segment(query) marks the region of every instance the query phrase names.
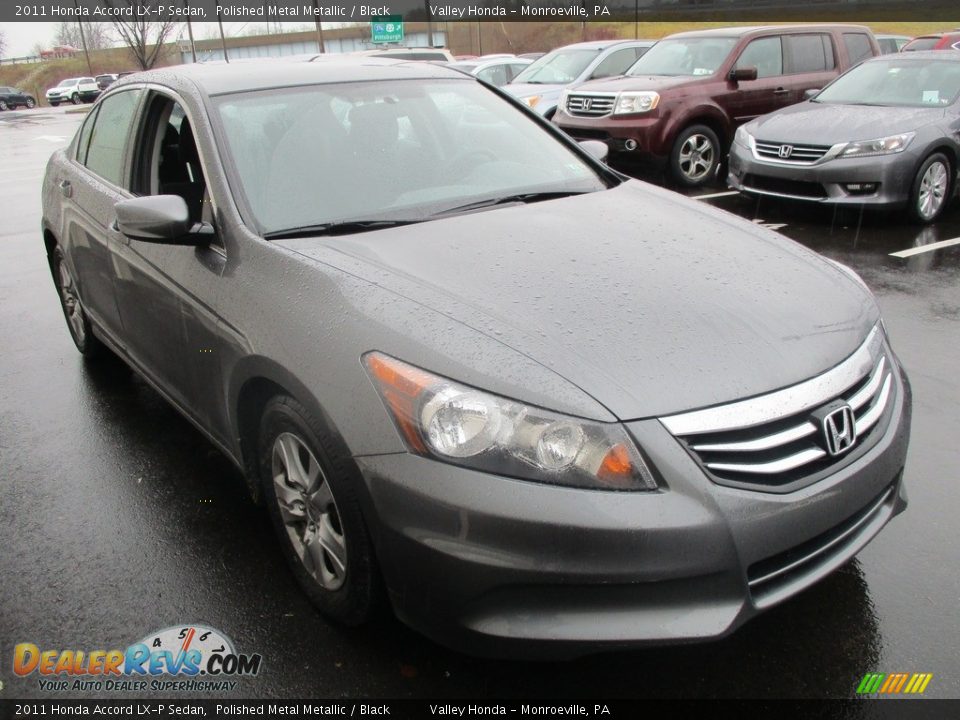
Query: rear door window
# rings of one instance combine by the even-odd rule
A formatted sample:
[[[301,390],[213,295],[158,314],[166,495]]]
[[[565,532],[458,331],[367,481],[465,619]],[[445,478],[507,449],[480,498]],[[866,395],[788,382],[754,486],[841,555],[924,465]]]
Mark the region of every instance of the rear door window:
[[[778,76],[783,74],[783,55],[781,37],[775,36],[756,39],[750,42],[741,54],[736,65],[736,69],[755,67],[759,78]]]
[[[843,37],[847,52],[850,64],[854,65],[867,58],[871,57],[873,54],[869,38],[865,33],[844,33]]]
[[[834,61],[831,42],[829,36],[819,33],[813,34],[785,35],[783,39],[784,51],[787,61],[788,73],[808,73],[823,72],[834,68]]]
[[[141,93],[139,88],[114,94],[106,98],[100,103],[98,112],[94,122],[83,162],[89,170],[105,180],[120,187],[126,187],[126,179],[123,174],[126,144]]]

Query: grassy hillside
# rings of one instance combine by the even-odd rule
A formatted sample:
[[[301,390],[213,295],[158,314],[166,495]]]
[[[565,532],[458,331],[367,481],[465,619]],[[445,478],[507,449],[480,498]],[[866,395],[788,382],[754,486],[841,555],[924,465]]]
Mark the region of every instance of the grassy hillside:
[[[0,84],[19,88],[37,98],[39,104],[46,105],[44,94],[47,89],[70,77],[87,76],[91,74],[84,56],[81,52],[71,58],[50,60],[33,63],[9,64],[0,65]],[[94,75],[105,73],[115,73],[139,69],[127,48],[113,48],[90,53],[90,62]],[[178,56],[172,47],[169,51],[156,66],[170,65]]]

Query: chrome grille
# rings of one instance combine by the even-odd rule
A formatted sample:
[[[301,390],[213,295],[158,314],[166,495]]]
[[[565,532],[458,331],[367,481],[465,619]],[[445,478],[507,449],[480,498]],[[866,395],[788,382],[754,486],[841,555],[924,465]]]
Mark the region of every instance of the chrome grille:
[[[781,162],[800,164],[812,164],[823,158],[830,151],[831,146],[796,144],[755,140],[755,147],[757,156],[763,159],[769,159]],[[786,157],[782,154],[782,148],[790,148]]]
[[[895,390],[894,368],[883,343],[882,333],[877,326],[857,352],[837,367],[821,376],[783,391],[741,402],[661,419],[665,426],[682,442],[716,483],[779,492],[787,492],[814,482],[858,457],[870,447],[883,432],[873,432],[885,424],[884,420]],[[844,406],[852,408],[855,430],[853,444],[840,454],[832,455],[827,451],[825,415]]]
[[[607,115],[612,112],[617,95],[609,94],[570,94],[567,99],[566,109],[569,114],[576,116],[582,116],[595,117]]]

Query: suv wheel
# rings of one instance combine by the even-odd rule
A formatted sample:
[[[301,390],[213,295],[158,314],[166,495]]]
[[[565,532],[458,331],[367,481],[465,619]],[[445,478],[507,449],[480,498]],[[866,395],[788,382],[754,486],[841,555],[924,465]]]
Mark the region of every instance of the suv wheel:
[[[75,105],[79,104],[80,102],[80,98],[78,93],[74,92],[71,97],[71,102]]]
[[[924,224],[933,222],[940,216],[948,204],[951,197],[952,183],[952,168],[949,159],[941,153],[934,153],[923,162],[916,175],[913,183],[910,202],[910,211],[914,220]]]
[[[259,465],[261,486],[272,522],[279,536],[283,554],[300,584],[313,602],[325,615],[345,625],[360,625],[370,617],[375,607],[379,587],[371,543],[356,494],[356,486],[360,481],[352,461],[339,452],[322,425],[298,402],[287,396],[277,396],[268,402],[261,419],[259,442]]]
[[[57,288],[65,318],[72,338],[78,350],[86,357],[94,357],[102,354],[104,347],[100,341],[93,335],[90,323],[81,303],[72,275],[65,261],[62,250],[58,247],[54,250],[53,259],[53,267],[54,281]]]
[[[29,97],[25,102],[25,106],[29,109],[30,109],[34,108],[36,104],[35,100],[31,97]]]
[[[9,109],[9,106],[7,102],[3,100],[0,100],[0,111],[5,111]]]
[[[720,158],[720,144],[715,132],[705,125],[695,125],[687,128],[678,136],[671,151],[670,164],[671,173],[674,179],[685,187],[698,187],[710,181],[716,173]]]

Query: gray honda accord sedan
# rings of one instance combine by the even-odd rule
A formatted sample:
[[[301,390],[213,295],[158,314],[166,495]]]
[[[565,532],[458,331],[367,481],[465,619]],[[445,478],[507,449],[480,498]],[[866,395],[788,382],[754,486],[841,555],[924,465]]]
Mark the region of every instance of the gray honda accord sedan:
[[[765,195],[837,205],[906,208],[913,219],[926,224],[940,217],[955,194],[955,181],[960,164],[960,52],[918,52],[883,56],[866,61],[845,73],[809,100],[761,117],[738,128],[730,154],[728,182],[731,186],[749,195]]]
[[[390,60],[333,58],[323,62],[190,66],[128,76],[103,93],[68,148],[51,157],[43,187],[43,238],[72,340],[91,361],[109,349],[133,367],[240,468],[271,517],[292,572],[321,611],[340,624],[360,624],[385,600],[401,620],[443,643],[478,654],[559,657],[614,647],[715,638],[814,583],[855,556],[906,503],[903,474],[910,424],[910,392],[870,292],[852,271],[750,222],[612,172],[591,154],[513,99],[452,69]]]

